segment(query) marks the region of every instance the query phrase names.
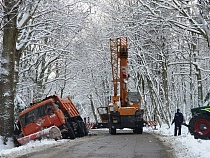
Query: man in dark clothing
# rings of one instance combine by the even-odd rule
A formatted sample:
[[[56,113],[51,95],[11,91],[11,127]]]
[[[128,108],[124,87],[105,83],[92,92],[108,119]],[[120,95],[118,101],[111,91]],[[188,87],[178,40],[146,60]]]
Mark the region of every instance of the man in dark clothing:
[[[177,132],[178,130],[178,135],[181,135],[181,127],[184,120],[183,115],[180,111],[180,109],[177,109],[177,113],[175,113],[175,115],[171,125],[174,123],[175,123],[174,134],[174,136],[177,136]]]

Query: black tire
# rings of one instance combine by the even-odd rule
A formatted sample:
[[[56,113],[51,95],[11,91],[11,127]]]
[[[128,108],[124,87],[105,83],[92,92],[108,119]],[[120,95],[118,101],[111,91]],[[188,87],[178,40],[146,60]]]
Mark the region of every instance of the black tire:
[[[75,139],[76,137],[74,132],[71,126],[68,128],[68,135],[70,139]]]
[[[194,133],[194,124],[197,119],[198,116],[196,114],[195,116],[191,118],[189,124],[188,129],[191,135],[195,134]]]
[[[140,134],[144,133],[143,132],[143,127],[135,127],[135,129],[133,129],[133,133]]]
[[[109,128],[109,132],[111,135],[115,135],[116,133],[116,128],[112,127]]]
[[[82,121],[77,121],[77,135],[78,137],[82,137],[85,136],[85,132],[84,128],[83,123]]]
[[[195,139],[201,138],[199,139],[209,139],[210,137],[210,116],[206,114],[201,114],[197,116],[195,116],[192,120],[191,122],[190,120],[190,126],[192,126],[188,128],[191,130],[191,133],[192,131]]]

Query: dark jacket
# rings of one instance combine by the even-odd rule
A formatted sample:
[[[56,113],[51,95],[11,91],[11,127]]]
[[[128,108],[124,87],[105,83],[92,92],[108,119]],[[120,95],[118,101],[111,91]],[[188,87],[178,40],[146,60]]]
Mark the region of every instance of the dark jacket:
[[[173,118],[172,125],[174,122],[176,126],[181,126],[184,120],[183,115],[182,113],[178,112],[176,114],[175,112],[174,120]]]

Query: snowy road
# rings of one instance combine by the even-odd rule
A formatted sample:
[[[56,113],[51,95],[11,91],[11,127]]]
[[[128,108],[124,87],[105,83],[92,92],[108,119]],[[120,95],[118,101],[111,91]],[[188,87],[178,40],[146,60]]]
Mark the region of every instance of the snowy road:
[[[43,139],[40,141],[32,141],[22,146],[14,148],[12,144],[12,139],[7,146],[3,146],[0,138],[0,158],[28,158],[33,157],[35,158],[40,156],[44,158],[49,157],[55,157],[56,154],[67,152],[69,158],[73,157],[72,154],[69,154],[69,150],[73,150],[72,148],[76,149],[81,145],[86,144],[90,145],[86,150],[88,149],[89,157],[94,157],[94,149],[97,153],[102,148],[108,146],[108,145],[104,143],[108,143],[105,139],[102,146],[102,143],[100,148],[96,146],[92,146],[91,145],[99,145],[97,141],[101,139],[107,138],[111,135],[108,134],[108,129],[103,129],[104,131],[94,130],[94,132],[99,134],[96,136],[90,136],[77,139],[74,140],[62,139],[58,141],[55,141],[51,139]],[[169,128],[166,124],[161,127],[158,126],[156,130],[150,127],[145,127],[143,135],[138,136],[143,138],[140,139],[145,139],[146,144],[151,144],[147,142],[156,141],[159,143],[163,142],[167,146],[171,148],[170,149],[164,147],[160,147],[169,152],[167,153],[173,153],[173,158],[209,158],[210,156],[209,144],[209,140],[205,140],[195,139],[189,132],[187,127],[183,127],[182,135],[177,137],[173,136],[174,127]],[[117,150],[123,149],[123,152],[126,152],[127,149],[120,144],[115,144],[111,143],[112,147]],[[145,149],[137,142],[136,148],[132,148],[136,151],[140,148]],[[118,137],[124,138],[125,141],[128,137],[130,139],[127,134],[122,135]],[[159,139],[160,140],[154,139],[156,138],[151,137],[151,134]],[[144,152],[149,149],[153,149],[149,147],[142,152]],[[141,157],[135,154],[132,156]],[[140,141],[139,137],[138,140],[133,141]],[[108,155],[109,151],[105,154]],[[84,158],[84,155],[80,156]],[[112,142],[115,138],[111,137],[113,138]],[[124,146],[126,144],[123,142]]]
[[[17,157],[20,158],[24,158],[28,157],[33,158],[56,158],[60,157],[65,158],[114,158],[112,157],[121,158],[164,158],[172,158],[171,149],[163,145],[161,141],[152,135],[148,133],[138,134],[133,134],[131,130],[124,131],[126,130],[117,131],[117,135],[112,135],[108,134],[108,131],[104,130],[96,130],[91,132],[98,135],[96,136],[88,136],[77,140],[72,142],[71,140],[64,143],[58,144],[44,150]]]

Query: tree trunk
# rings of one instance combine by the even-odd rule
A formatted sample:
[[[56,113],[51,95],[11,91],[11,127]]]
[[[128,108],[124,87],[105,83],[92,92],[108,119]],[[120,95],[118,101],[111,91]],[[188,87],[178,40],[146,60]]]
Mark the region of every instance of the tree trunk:
[[[91,94],[89,98],[90,100],[91,105],[91,109],[93,113],[93,114],[96,124],[98,124],[97,117],[95,110],[94,104],[93,103],[92,96]]]
[[[3,143],[6,144],[8,139],[8,138],[13,136],[14,128],[14,103],[15,87],[16,83],[15,79],[17,79],[15,76],[15,72],[16,66],[15,68],[17,54],[16,47],[17,36],[18,32],[16,24],[18,5],[16,5],[18,1],[12,0],[5,0],[3,1],[4,9],[4,14],[3,21],[4,19],[3,36],[3,50],[1,56],[1,62],[0,81],[0,85],[1,89],[0,94],[0,101],[1,99],[0,106],[0,135],[3,136]]]
[[[170,104],[169,93],[168,84],[168,80],[167,67],[166,60],[162,58],[162,80],[164,92],[164,95],[166,107],[168,114],[169,119],[171,119],[172,115],[171,117]]]
[[[198,65],[195,64],[196,73],[197,79],[197,83],[198,87],[197,85],[198,89],[198,103],[199,107],[202,106],[203,102],[203,98],[202,85],[202,80],[201,71]]]

